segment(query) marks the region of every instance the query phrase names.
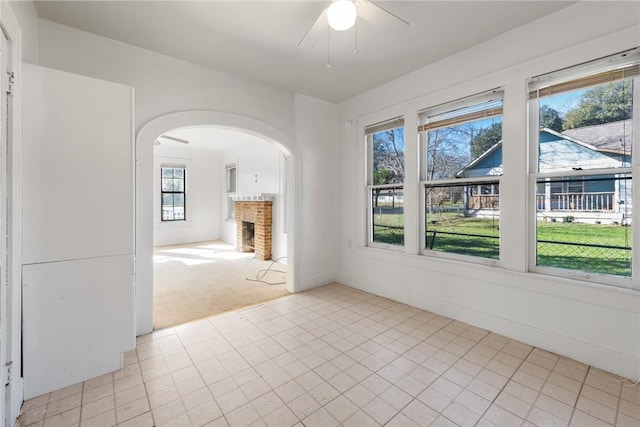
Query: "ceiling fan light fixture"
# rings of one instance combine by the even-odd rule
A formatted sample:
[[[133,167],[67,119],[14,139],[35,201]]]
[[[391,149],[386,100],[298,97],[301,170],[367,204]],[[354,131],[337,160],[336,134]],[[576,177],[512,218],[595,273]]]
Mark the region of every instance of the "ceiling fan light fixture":
[[[337,31],[343,31],[352,27],[355,23],[357,16],[357,12],[355,4],[350,0],[335,0],[329,7],[327,11],[327,19],[330,27]]]

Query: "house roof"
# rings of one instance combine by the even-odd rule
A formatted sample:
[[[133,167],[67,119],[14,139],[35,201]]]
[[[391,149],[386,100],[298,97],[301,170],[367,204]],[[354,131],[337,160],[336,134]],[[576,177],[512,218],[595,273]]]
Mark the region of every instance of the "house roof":
[[[609,123],[582,127],[580,128],[565,130],[561,134],[586,143],[594,147],[599,151],[605,151],[618,153],[622,154],[630,152],[630,148],[632,143],[632,120],[628,119]]]
[[[502,144],[502,139],[495,144],[483,153],[477,158],[468,164],[454,175],[457,178],[463,177],[465,171],[475,168],[482,160],[490,156],[494,152],[500,148]],[[499,175],[502,174],[500,169]]]
[[[546,128],[540,128],[540,134],[545,133],[553,137],[557,138],[556,142],[563,141],[569,141],[594,152],[622,154],[630,154],[632,131],[631,119],[609,123],[589,126],[559,132]],[[502,139],[500,141],[487,150],[474,160],[459,171],[454,175],[459,178],[466,176],[467,172],[475,169],[487,158],[501,148],[502,144]],[[501,164],[491,169],[493,175],[498,171],[501,175]],[[546,141],[550,143],[554,141]]]

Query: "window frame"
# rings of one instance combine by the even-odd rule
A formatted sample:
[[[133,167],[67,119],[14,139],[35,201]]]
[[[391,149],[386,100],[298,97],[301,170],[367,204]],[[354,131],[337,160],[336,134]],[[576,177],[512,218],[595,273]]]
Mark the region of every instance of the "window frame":
[[[187,190],[187,181],[186,179],[187,169],[186,165],[161,164],[160,169],[160,219],[161,223],[170,223],[174,222],[187,221]],[[183,206],[184,213],[183,218],[177,219],[164,219],[163,215],[164,201],[164,194],[182,194],[184,203]],[[164,177],[163,176],[163,169],[183,169],[183,175],[182,179],[183,183],[183,191],[167,191],[163,190],[162,186]]]
[[[226,220],[230,222],[235,222],[235,206],[232,210],[231,206],[234,206],[235,201],[234,198],[237,194],[238,174],[238,167],[237,162],[225,163],[225,178],[226,206]],[[231,183],[231,170],[234,170],[233,189]]]
[[[365,247],[384,249],[399,252],[405,252],[405,242],[406,224],[404,224],[404,205],[403,208],[403,244],[399,245],[390,243],[378,242],[373,241],[373,199],[372,194],[374,189],[386,189],[399,188],[404,192],[407,177],[405,176],[402,183],[381,184],[377,185],[373,185],[373,134],[399,128],[405,128],[405,119],[403,115],[381,121],[362,127],[363,131],[365,154],[365,188],[366,212]],[[406,152],[406,143],[407,139],[404,133],[405,154]],[[406,159],[403,155],[403,160],[406,166]]]
[[[635,126],[631,142],[631,157],[631,164],[627,166],[572,170],[561,170],[554,172],[539,172],[539,122],[540,100],[552,95],[582,88],[592,88],[604,83],[631,79],[633,83],[631,123],[640,124],[640,77],[638,70],[640,63],[640,47],[627,51],[528,79],[527,84],[529,96],[527,101],[528,163],[528,245],[528,271],[561,278],[576,279],[594,284],[631,289],[640,289],[640,285],[633,282],[639,275],[640,262],[634,252],[640,250],[640,227],[631,225],[631,273],[629,277],[555,267],[537,265],[537,252],[538,238],[537,234],[538,210],[537,195],[539,179],[549,179],[584,178],[609,175],[614,176],[629,175],[632,187],[632,200],[636,201],[640,200],[640,177],[638,169],[640,165],[640,126]],[[622,65],[630,62],[629,55],[635,56],[635,65],[631,67],[634,74],[625,78]],[[622,78],[615,80],[606,80],[602,78],[608,74],[618,73]],[[556,92],[549,88],[555,86],[559,88]]]
[[[427,180],[428,162],[428,130],[444,128],[449,126],[473,122],[486,116],[481,115],[464,121],[449,123],[445,123],[441,126],[428,127],[422,118],[427,116],[431,117],[444,114],[468,107],[499,99],[501,103],[498,114],[489,115],[485,117],[503,117],[504,93],[503,88],[499,87],[493,89],[420,110],[417,114],[418,120],[419,161],[420,173],[419,188],[420,192],[419,201],[419,228],[420,254],[427,257],[449,259],[468,263],[485,265],[493,267],[501,266],[502,236],[502,228],[499,229],[499,242],[498,259],[435,250],[428,248],[427,241],[426,192],[429,187],[434,188],[452,186],[460,186],[464,183],[479,186],[484,184],[493,186],[496,182],[499,190],[501,185],[502,175],[434,180]],[[497,211],[499,219],[501,215],[502,203]],[[500,194],[500,189],[496,194]]]

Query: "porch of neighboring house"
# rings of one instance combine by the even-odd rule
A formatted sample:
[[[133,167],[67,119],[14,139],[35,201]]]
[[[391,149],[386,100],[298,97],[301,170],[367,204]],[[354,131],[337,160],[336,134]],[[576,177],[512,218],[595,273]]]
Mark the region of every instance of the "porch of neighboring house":
[[[612,224],[629,225],[632,219],[631,192],[631,183],[619,177],[613,178],[587,179],[579,177],[570,180],[539,182],[537,186],[536,203],[539,220],[551,221]]]
[[[551,184],[542,185],[547,189],[538,190],[536,196],[536,204],[539,220],[546,221],[593,223],[629,225],[632,221],[631,204],[625,204],[625,201],[620,199],[616,190],[610,191],[596,191],[576,192],[564,191],[558,192],[550,191]],[[480,218],[494,217],[499,211],[499,193],[480,194],[470,187],[465,193],[465,216]]]

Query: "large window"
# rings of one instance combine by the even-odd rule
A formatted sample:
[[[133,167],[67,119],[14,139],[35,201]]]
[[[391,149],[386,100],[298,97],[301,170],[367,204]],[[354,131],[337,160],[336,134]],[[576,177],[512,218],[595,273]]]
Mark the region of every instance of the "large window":
[[[367,175],[369,208],[368,225],[368,243],[397,245],[402,246],[404,242],[404,191],[405,169],[404,123],[402,117],[374,125],[365,128],[366,143],[368,156],[368,171]]]
[[[426,252],[433,251],[495,259],[499,259],[499,178],[502,174],[502,93],[497,90],[419,112],[419,130],[422,158],[421,176],[424,193],[424,216],[425,224],[424,247]]]
[[[161,169],[161,217],[162,221],[182,221],[186,219],[185,212],[185,187],[186,171],[185,167],[163,167]]]
[[[554,274],[565,275],[606,282],[609,275],[615,285],[615,276],[630,278],[632,273],[632,167],[636,164],[632,158],[632,146],[638,143],[632,131],[638,117],[634,100],[638,100],[640,54],[637,50],[531,79],[530,86],[530,126],[532,187],[535,183],[535,252],[531,262],[533,270]]]

